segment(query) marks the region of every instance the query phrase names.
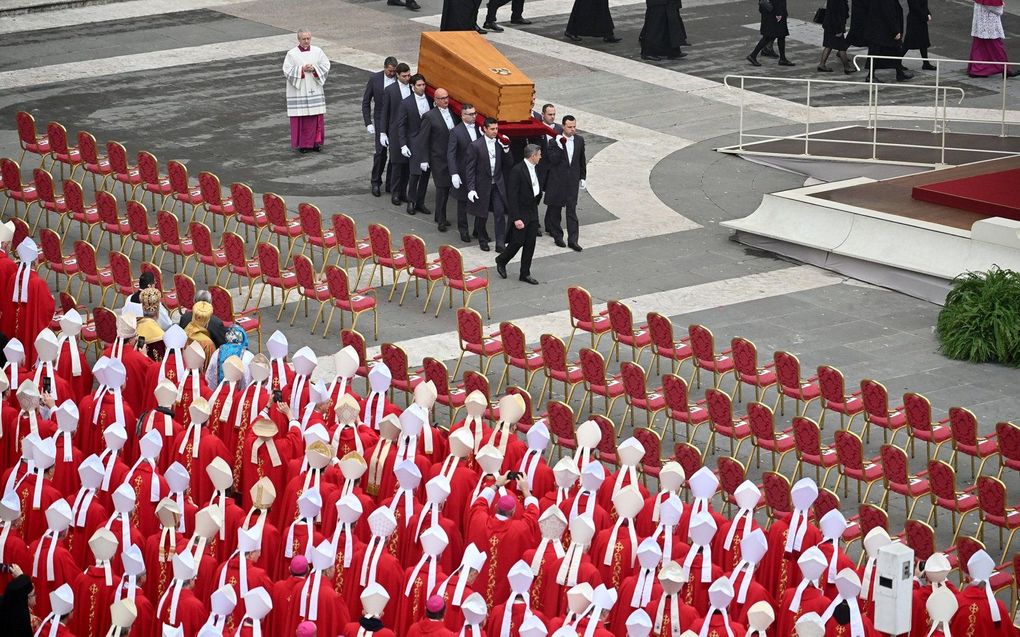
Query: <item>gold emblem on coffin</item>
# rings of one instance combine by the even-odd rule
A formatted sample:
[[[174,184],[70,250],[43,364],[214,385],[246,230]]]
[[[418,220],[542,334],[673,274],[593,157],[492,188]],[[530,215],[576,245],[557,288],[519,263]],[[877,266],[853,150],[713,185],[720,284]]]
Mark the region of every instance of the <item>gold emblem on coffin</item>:
[[[511,75],[511,71],[504,67],[490,67],[490,71],[498,75],[505,76]]]

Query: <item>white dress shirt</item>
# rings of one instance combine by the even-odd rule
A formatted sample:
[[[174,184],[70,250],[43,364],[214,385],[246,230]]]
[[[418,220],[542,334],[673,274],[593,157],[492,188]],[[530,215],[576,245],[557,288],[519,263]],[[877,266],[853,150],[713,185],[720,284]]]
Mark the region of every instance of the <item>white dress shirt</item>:
[[[537,197],[540,193],[540,189],[536,171],[536,166],[529,161],[525,160],[525,163],[530,176],[534,195]]]
[[[568,163],[571,163],[574,151],[574,136],[566,137],[567,141],[565,147],[568,159]]]
[[[438,109],[443,118],[448,130],[452,129],[455,125],[451,116],[448,109],[440,108]]]
[[[478,132],[475,126],[466,126],[469,136],[472,142],[476,140],[478,135]]]
[[[408,97],[412,92],[410,87],[408,84],[400,83],[399,85],[399,89],[401,93],[402,98]]]
[[[493,181],[496,173],[496,140],[493,138],[485,137],[485,142],[489,158],[490,170],[493,179]]]
[[[393,83],[397,81],[396,77],[387,77],[384,73],[383,77],[384,83],[384,89],[386,88]]]
[[[420,116],[422,116],[430,109],[427,98],[424,94],[420,95],[415,94],[415,99],[418,110]]]

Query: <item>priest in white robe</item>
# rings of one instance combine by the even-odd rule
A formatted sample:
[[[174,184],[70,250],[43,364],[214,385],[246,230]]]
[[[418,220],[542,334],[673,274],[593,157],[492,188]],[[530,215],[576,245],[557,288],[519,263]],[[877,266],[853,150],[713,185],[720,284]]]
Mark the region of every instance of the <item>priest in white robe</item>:
[[[311,44],[312,34],[305,28],[297,33],[298,45],[288,52],[283,65],[283,72],[287,80],[287,110],[291,123],[291,146],[303,153],[311,151],[320,151],[324,140],[324,124],[325,102],[324,86],[330,67],[330,61],[321,49]]]

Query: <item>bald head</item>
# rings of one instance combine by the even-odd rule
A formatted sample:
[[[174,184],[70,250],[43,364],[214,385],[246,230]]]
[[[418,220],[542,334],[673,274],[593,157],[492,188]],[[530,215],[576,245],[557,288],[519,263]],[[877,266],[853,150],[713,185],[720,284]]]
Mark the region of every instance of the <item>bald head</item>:
[[[433,98],[438,108],[448,108],[449,100],[449,95],[447,90],[443,88],[437,88],[434,93]]]

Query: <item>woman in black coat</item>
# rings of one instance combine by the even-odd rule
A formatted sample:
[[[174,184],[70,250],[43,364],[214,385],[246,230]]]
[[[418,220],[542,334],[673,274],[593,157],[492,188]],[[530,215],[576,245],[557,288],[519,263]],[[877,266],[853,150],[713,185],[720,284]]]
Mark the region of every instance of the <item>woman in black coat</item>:
[[[11,574],[14,578],[9,582],[0,599],[0,624],[3,628],[0,633],[10,637],[32,637],[33,633],[30,608],[34,603],[33,585],[30,579],[22,573],[20,568],[16,565],[11,565]]]
[[[817,70],[821,72],[832,72],[827,65],[827,61],[832,49],[836,51],[839,58],[842,62],[846,74],[854,73],[855,69],[848,58],[847,51],[849,44],[846,38],[846,27],[849,16],[849,7],[848,0],[827,0],[823,22],[823,48],[819,65]]]
[[[779,66],[795,66],[785,56],[785,37],[789,34],[787,20],[788,14],[786,0],[759,0],[759,11],[761,15],[761,24],[760,28],[761,38],[753,50],[746,58],[753,66],[761,66],[756,57],[771,40],[776,39],[779,55]]]
[[[928,55],[927,51],[930,46],[928,23],[931,19],[928,6],[928,0],[907,0],[908,8],[903,45],[904,56],[908,50],[920,50],[920,56],[925,59],[922,66],[923,70],[936,70],[935,66],[928,61]]]

